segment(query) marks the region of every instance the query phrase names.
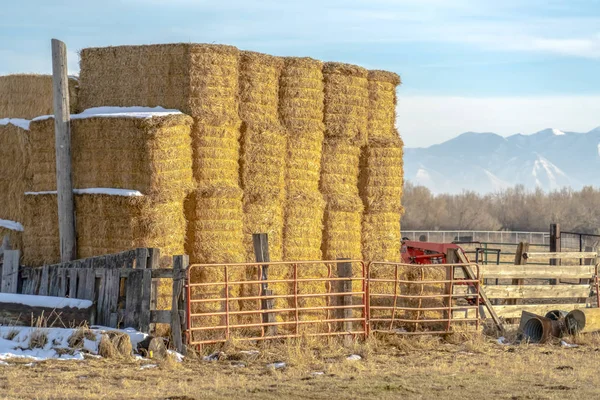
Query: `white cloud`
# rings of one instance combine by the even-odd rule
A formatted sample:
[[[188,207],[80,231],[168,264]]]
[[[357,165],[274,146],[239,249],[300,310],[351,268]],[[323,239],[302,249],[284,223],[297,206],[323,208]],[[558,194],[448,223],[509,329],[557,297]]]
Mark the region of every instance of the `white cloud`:
[[[529,134],[548,128],[555,128],[564,131],[587,132],[600,125],[600,96],[554,96],[532,97],[500,97],[484,98],[433,96],[400,96],[398,103],[398,116],[397,125],[407,147],[422,147],[448,140],[466,131],[493,132],[506,136],[517,133]]]

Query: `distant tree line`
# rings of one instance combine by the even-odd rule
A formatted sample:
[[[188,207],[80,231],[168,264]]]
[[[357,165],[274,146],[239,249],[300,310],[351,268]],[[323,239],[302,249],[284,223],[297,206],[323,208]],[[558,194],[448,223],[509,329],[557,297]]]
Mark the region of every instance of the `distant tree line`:
[[[528,231],[548,231],[550,223],[560,223],[562,229],[586,233],[600,233],[600,190],[592,187],[585,187],[579,191],[563,189],[546,193],[542,189],[528,190],[523,186],[518,186],[495,193],[482,195],[471,191],[465,191],[460,194],[444,194],[434,195],[428,188],[405,182],[403,200],[405,211],[402,221],[402,230],[505,230]]]

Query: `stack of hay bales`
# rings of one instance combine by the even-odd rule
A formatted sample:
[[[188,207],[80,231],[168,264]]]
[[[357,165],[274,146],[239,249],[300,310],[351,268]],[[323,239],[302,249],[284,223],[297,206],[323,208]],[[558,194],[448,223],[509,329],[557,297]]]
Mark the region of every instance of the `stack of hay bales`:
[[[7,234],[12,249],[22,249],[22,238],[24,211],[24,195],[26,184],[26,167],[28,159],[27,148],[29,121],[20,119],[0,119],[0,242]]]
[[[361,226],[363,206],[359,193],[358,184],[361,147],[364,143],[367,133],[369,99],[367,70],[357,66],[332,62],[324,64],[325,100],[325,118],[326,136],[323,149],[321,180],[321,189],[326,201],[325,222],[323,243],[324,257],[328,259],[348,258],[361,259]]]
[[[193,119],[180,113],[158,113],[146,112],[109,114],[99,114],[92,111],[74,116],[71,122],[73,178],[75,192],[78,256],[85,257],[113,253],[137,247],[159,247],[166,262],[172,255],[183,254],[186,225],[183,210],[183,199],[193,188],[190,129]],[[27,173],[32,176],[25,199],[26,209],[24,243],[26,263],[32,266],[60,261],[56,196],[54,127],[54,118],[42,118],[32,121],[29,144],[31,157]]]
[[[285,58],[280,81],[280,94],[279,115],[287,134],[286,189],[284,237],[284,260],[320,260],[322,256],[321,248],[324,206],[324,201],[319,189],[323,140],[324,139],[323,106],[324,100],[322,62],[308,58]]]
[[[53,113],[53,96],[52,75],[21,74],[0,76],[0,118],[12,118],[31,119],[41,115],[48,115]],[[78,82],[76,78],[69,77],[69,93],[71,112],[75,112],[77,108],[78,90]]]
[[[363,258],[367,261],[382,261],[397,262],[401,261],[400,252],[401,241],[400,226],[400,218],[403,212],[401,201],[403,182],[403,144],[394,126],[395,121],[396,88],[400,83],[400,77],[394,73],[383,71],[369,71],[369,118],[368,122],[369,130],[369,137],[362,156],[361,164],[360,190],[365,209],[363,221]]]
[[[283,63],[281,58],[253,52],[242,52],[240,64],[239,99],[239,112],[242,120],[241,141],[241,185],[243,189],[244,223],[244,243],[247,263],[256,261],[252,235],[256,233],[267,233],[269,241],[269,253],[271,261],[283,261],[283,239],[285,188],[285,171],[287,139],[279,121],[278,111],[279,101],[279,81]],[[281,279],[289,277],[289,268],[272,265],[269,269],[269,279]],[[290,293],[288,284],[270,284],[268,288],[278,295]],[[246,285],[243,293],[249,296],[258,295],[259,285]],[[246,280],[257,280],[257,268],[250,267],[246,271]],[[245,308],[256,309],[256,302],[246,302]],[[280,299],[275,301],[276,307],[283,307],[287,302]],[[258,322],[260,315],[255,315],[253,319]]]

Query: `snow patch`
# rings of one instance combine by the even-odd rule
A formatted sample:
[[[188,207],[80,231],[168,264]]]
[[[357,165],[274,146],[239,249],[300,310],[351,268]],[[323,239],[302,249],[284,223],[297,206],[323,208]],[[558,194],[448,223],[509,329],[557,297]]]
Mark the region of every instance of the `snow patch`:
[[[70,115],[72,120],[76,119],[97,118],[129,118],[146,119],[154,117],[159,117],[173,115],[179,115],[184,114],[180,111],[175,109],[167,109],[160,107],[144,107],[134,106],[132,107],[96,107],[87,109],[82,112],[83,113]],[[49,119],[55,117],[52,115],[45,115],[34,118],[32,121],[37,121]]]
[[[23,225],[20,223],[15,221],[7,220],[0,219],[0,227],[15,231],[21,231],[21,233],[24,229]]]
[[[557,136],[561,136],[566,134],[562,131],[557,129],[552,128],[554,129],[551,129],[552,133]]]
[[[25,130],[29,130],[30,120],[23,119],[17,118],[2,118],[4,119],[0,119],[0,125],[5,125],[3,126],[10,124],[14,125],[20,128]]]
[[[18,294],[0,293],[0,303],[14,303],[32,307],[62,308],[67,307],[82,309],[92,307],[93,302],[89,300],[74,299],[68,298],[48,296],[28,295]]]
[[[86,188],[84,189],[73,189],[74,194],[100,194],[121,196],[130,197],[140,197],[144,195],[136,190],[125,189],[107,188]],[[25,192],[25,195],[38,195],[57,194],[57,191],[42,191],[38,192]]]

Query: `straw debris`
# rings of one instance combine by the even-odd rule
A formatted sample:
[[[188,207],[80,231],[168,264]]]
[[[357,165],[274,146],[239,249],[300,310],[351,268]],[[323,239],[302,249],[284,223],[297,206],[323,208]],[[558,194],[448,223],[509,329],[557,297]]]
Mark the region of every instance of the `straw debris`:
[[[15,75],[0,76],[0,118],[16,118],[31,119],[38,116],[53,114],[53,99],[52,76],[48,75],[26,74],[13,74]],[[77,108],[78,92],[78,82],[76,78],[70,77],[68,82],[69,88],[69,97],[71,112],[75,112]]]

